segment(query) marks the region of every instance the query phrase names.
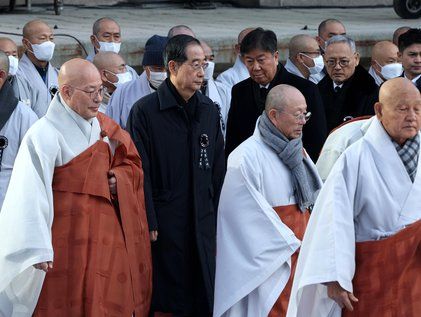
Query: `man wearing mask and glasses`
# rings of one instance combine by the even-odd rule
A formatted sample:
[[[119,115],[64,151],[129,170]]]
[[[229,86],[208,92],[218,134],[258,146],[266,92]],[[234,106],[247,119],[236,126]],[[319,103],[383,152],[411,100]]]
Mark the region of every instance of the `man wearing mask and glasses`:
[[[58,84],[58,78],[57,80],[58,71],[50,62],[53,56],[55,47],[54,40],[54,35],[52,30],[46,23],[41,20],[32,20],[23,26],[23,37],[22,42],[25,52],[19,62],[17,75],[24,78],[31,83],[33,90],[37,91],[38,97],[36,103],[31,103],[31,107],[38,117],[44,116],[52,98],[51,90],[57,90]]]
[[[119,25],[114,19],[107,17],[102,17],[94,22],[92,31],[92,35],[90,36],[90,40],[93,47],[93,51],[86,57],[87,60],[92,62],[95,55],[99,52],[110,52],[119,53],[122,41],[121,34],[121,30]],[[131,74],[133,79],[139,77],[136,71],[131,67],[127,65],[126,67]]]
[[[208,317],[212,315],[216,248],[216,212],[225,169],[224,162],[223,136],[221,131],[218,110],[211,100],[199,91],[203,83],[206,65],[205,55],[199,41],[188,35],[177,35],[169,39],[165,49],[164,58],[169,77],[158,87],[157,91],[144,97],[134,104],[127,123],[127,129],[131,135],[142,158],[145,175],[145,184],[146,204],[152,248],[154,281],[151,311],[152,316],[162,316],[158,313],[169,313],[164,316],[195,316]]]
[[[336,35],[326,42],[326,48],[324,56],[325,65],[328,75],[323,78],[318,84],[319,89],[325,108],[328,133],[344,122],[353,118],[365,115],[374,115],[374,104],[378,98],[378,87],[373,79],[363,67],[359,65],[359,55],[356,49],[355,42],[346,36]]]
[[[267,94],[271,88],[279,84],[287,84],[296,87],[304,95],[308,109],[312,114],[312,118],[304,128],[303,135],[303,143],[311,158],[316,161],[326,137],[326,125],[323,105],[316,84],[288,72],[279,61],[279,54],[277,48],[277,37],[273,31],[257,28],[246,35],[241,44],[241,55],[250,74],[249,78],[233,86],[231,98],[231,104],[228,116],[227,124],[226,145],[225,149],[227,157],[238,145],[252,135],[258,117],[263,111]]]
[[[0,316],[11,316],[17,311],[28,316],[148,316],[152,280],[150,245],[144,200],[142,163],[130,136],[112,120],[98,111],[104,90],[99,72],[91,62],[77,58],[64,63],[59,72],[59,92],[55,95],[45,116],[36,122],[26,134],[19,149],[10,183],[0,215],[0,270],[2,274],[0,281]]]
[[[253,134],[232,152],[228,160],[227,171],[218,209],[217,258],[215,293],[215,310],[214,317],[227,316],[255,317],[260,316],[285,316],[299,247],[305,231],[311,207],[322,184],[314,164],[304,150],[301,138],[303,127],[310,118],[305,99],[299,90],[289,85],[278,85],[271,89],[266,100],[265,108],[258,120]]]
[[[382,41],[375,44],[372,49],[371,60],[371,65],[368,72],[374,79],[377,85],[379,86],[385,81],[397,77],[401,76],[403,71],[402,64],[398,62],[398,47],[390,41]]]
[[[132,80],[132,75],[128,70],[124,60],[119,54],[112,52],[100,52],[94,56],[93,63],[97,68],[100,73],[104,88],[104,93],[102,101],[100,105],[99,112],[105,113],[110,99],[116,88],[121,86],[126,83]]]
[[[289,57],[286,62],[285,67],[289,72],[317,84],[320,80],[319,74],[323,71],[324,65],[323,59],[317,41],[311,36],[300,34],[302,35],[297,35],[292,38],[289,43]]]
[[[110,100],[109,105],[107,108],[106,114],[112,118],[124,128],[126,127],[128,117],[131,109],[134,103],[143,97],[155,91],[167,77],[167,73],[164,66],[163,54],[165,46],[167,42],[167,37],[156,35],[154,35],[147,40],[143,57],[142,64],[144,71],[139,77],[132,81],[117,88]]]

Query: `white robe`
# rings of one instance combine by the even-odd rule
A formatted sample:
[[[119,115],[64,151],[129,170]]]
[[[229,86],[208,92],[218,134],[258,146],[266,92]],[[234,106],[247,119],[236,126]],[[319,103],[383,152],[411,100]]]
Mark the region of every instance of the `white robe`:
[[[302,78],[310,81],[316,84],[324,78],[326,74],[323,71],[317,74],[312,74],[308,77],[310,78],[305,78],[303,74],[300,71],[292,62],[289,58],[288,58],[286,62],[285,67],[287,71]]]
[[[228,113],[230,105],[231,99],[231,92],[227,86],[212,79],[208,80],[208,85],[206,91],[206,95],[215,103],[219,106],[219,110],[221,115],[221,129],[225,139],[227,121]]]
[[[226,85],[227,86],[230,91],[234,85],[250,77],[249,73],[245,65],[241,60],[239,56],[237,56],[236,60],[233,66],[223,72],[217,77],[216,81]]]
[[[89,122],[60,102],[59,94],[56,94],[45,116],[36,122],[28,131],[23,140],[16,158],[9,186],[0,215],[0,316],[31,316],[37,302],[45,275],[43,271],[33,268],[34,264],[46,261],[53,261],[53,255],[51,229],[54,213],[52,183],[55,167],[65,164],[99,140],[101,131],[98,120],[94,118]]]
[[[299,257],[288,310],[287,317],[341,317],[341,310],[335,302],[327,297],[327,287],[321,284],[331,281],[338,281],[345,290],[353,292],[352,281],[355,271],[355,242],[378,240],[391,235],[421,218],[421,166],[419,162],[414,183],[413,184],[390,138],[376,117],[363,138],[352,145],[343,153],[336,163],[318,197],[305,234]]]
[[[19,147],[26,132],[34,122],[39,119],[36,115],[28,106],[21,102],[19,102],[8,120],[0,131],[0,136],[5,136],[8,140],[8,146],[3,150],[0,175],[0,210],[4,199],[9,182],[15,160]]]
[[[324,182],[327,178],[336,161],[339,157],[349,146],[357,141],[364,136],[374,118],[374,117],[369,119],[359,120],[345,124],[331,133],[326,140],[316,164],[320,176]]]
[[[31,85],[34,90],[37,91],[38,98],[36,103],[31,103],[31,108],[37,115],[40,118],[45,115],[52,98],[49,90],[52,86],[58,88],[58,70],[51,65],[51,63],[48,64],[46,84],[43,80],[34,65],[27,56],[25,53],[22,57],[19,61],[17,75],[21,76],[27,80]]]
[[[372,66],[371,65],[368,71],[368,72],[373,78],[378,86],[379,86],[385,81],[377,74]]]
[[[124,129],[125,129],[130,111],[135,102],[141,98],[149,94],[153,91],[149,84],[146,74],[146,72],[143,72],[140,77],[136,79],[124,84],[116,89],[112,95],[107,107],[106,114],[120,125]]]
[[[39,92],[37,90],[33,89],[31,85],[25,78],[21,76],[16,75],[11,77],[10,82],[17,98],[26,105],[32,108],[32,104],[36,105],[38,101]]]
[[[236,148],[229,156],[227,171],[222,190],[218,210],[217,233],[217,250],[214,313],[214,317],[266,317],[279,297],[290,276],[291,266],[290,256],[300,247],[300,240],[296,237],[291,229],[282,222],[273,207],[295,204],[291,173],[272,149],[264,143],[257,128],[253,135]]]

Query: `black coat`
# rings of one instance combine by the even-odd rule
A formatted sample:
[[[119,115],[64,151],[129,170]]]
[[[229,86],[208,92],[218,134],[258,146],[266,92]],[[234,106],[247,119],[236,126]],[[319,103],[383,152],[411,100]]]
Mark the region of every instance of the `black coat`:
[[[233,86],[231,104],[228,116],[227,124],[226,143],[225,149],[226,157],[241,143],[253,134],[257,118],[262,114],[266,97],[261,98],[259,90],[259,84],[249,78]],[[269,86],[269,90],[275,86],[281,84],[287,84],[296,87],[304,95],[307,105],[307,111],[312,113],[312,117],[303,128],[303,145],[313,160],[316,160],[327,136],[324,109],[321,98],[318,91],[317,86],[313,83],[288,72],[281,64],[279,64],[277,73]]]
[[[216,215],[219,197],[225,171],[224,161],[223,138],[220,130],[218,110],[210,99],[198,92],[185,105],[168,79],[155,92],[142,98],[134,104],[128,119],[127,128],[133,139],[142,159],[145,179],[145,195],[149,226],[149,230],[158,230],[158,240],[152,243],[153,269],[153,284],[152,311],[176,313],[182,315],[207,316],[211,314],[213,303],[216,245]]]
[[[329,132],[344,122],[344,120],[366,115],[374,115],[374,103],[378,101],[378,87],[373,78],[362,66],[358,65],[356,68],[354,73],[343,85],[339,93],[335,93],[332,79],[327,74],[318,84],[319,90],[322,97],[325,108],[328,131]]]

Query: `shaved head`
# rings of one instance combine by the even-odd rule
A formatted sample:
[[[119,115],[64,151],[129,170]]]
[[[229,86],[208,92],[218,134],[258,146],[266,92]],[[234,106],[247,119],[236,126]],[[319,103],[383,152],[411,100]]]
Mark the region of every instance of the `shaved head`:
[[[409,26],[403,26],[396,29],[393,34],[393,43],[398,46],[399,39],[400,35],[407,32],[410,28]]]
[[[379,62],[385,60],[389,57],[391,58],[392,56],[396,61],[398,52],[398,48],[396,45],[389,41],[380,41],[373,46],[371,58]]]
[[[289,44],[289,57],[294,56],[301,52],[304,52],[313,51],[318,49],[318,45],[316,40],[312,37],[308,35],[302,34],[294,36],[290,41]]]
[[[125,66],[125,62],[123,58],[118,54],[114,52],[100,52],[95,55],[95,56],[93,60],[93,64],[97,67],[99,71],[104,70],[102,69],[110,70],[121,65]]]
[[[60,69],[58,77],[59,89],[60,89],[65,85],[82,85],[85,83],[89,83],[90,80],[95,77],[100,78],[99,72],[96,67],[90,62],[86,60],[80,58],[76,58],[68,61],[63,64]]]
[[[17,46],[15,42],[9,38],[5,37],[0,37],[0,51],[1,51],[5,52],[7,56],[11,55],[17,57]]]
[[[377,118],[378,118],[384,128],[391,138],[401,146],[409,139],[414,137],[419,133],[421,126],[421,96],[419,91],[411,81],[402,77],[398,77],[387,81],[381,86],[379,94],[379,101],[374,105]]]
[[[238,42],[236,43],[241,44],[242,41],[246,35],[255,29],[256,28],[252,28],[250,27],[245,29],[244,29],[239,33],[238,38]]]
[[[213,58],[213,53],[212,49],[205,41],[201,40],[200,39],[201,46],[204,52],[206,59],[209,60],[209,59],[212,60]]]
[[[295,99],[303,99],[305,104],[305,99],[301,92],[296,88],[292,86],[284,84],[276,86],[269,91],[266,101],[265,106],[265,111],[268,113],[271,109],[275,109],[283,111],[287,108],[291,101]]]
[[[48,24],[41,20],[38,19],[30,21],[24,25],[23,30],[23,37],[29,40],[30,41],[37,35],[41,33],[48,32],[52,33],[52,31]]]
[[[380,87],[379,96],[379,102],[381,103],[386,107],[391,107],[396,104],[397,100],[399,100],[402,96],[413,95],[415,99],[420,98],[420,94],[418,90],[414,84],[409,80],[403,77],[399,77],[397,78],[391,79],[387,81]]]

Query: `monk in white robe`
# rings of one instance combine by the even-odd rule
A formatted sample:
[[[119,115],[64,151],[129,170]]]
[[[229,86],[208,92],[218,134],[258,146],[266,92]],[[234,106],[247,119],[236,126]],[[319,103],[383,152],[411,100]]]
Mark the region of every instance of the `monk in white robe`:
[[[349,146],[357,141],[364,136],[374,118],[367,116],[355,118],[335,129],[330,133],[324,144],[321,152],[316,164],[317,169],[322,180],[325,182],[332,168],[339,157]]]
[[[230,154],[228,161],[228,167],[219,203],[217,230],[217,255],[214,317],[248,317],[285,316],[290,289],[292,285],[291,274],[295,266],[296,254],[302,239],[309,215],[307,208],[311,207],[321,186],[321,182],[313,163],[302,147],[301,137],[302,129],[308,118],[305,99],[296,88],[286,85],[280,85],[273,88],[268,94],[265,110],[258,120],[254,134]]]
[[[130,136],[108,117],[98,113],[103,88],[100,75],[93,64],[80,58],[64,63],[59,74],[60,92],[54,98],[45,116],[36,122],[28,131],[19,150],[10,183],[0,215],[0,316],[118,316],[127,317],[148,315],[151,296],[151,257],[143,194],[143,177],[140,160]]]
[[[394,316],[417,317],[421,310],[421,226],[421,165],[419,161],[419,150],[421,119],[421,99],[419,91],[409,80],[402,78],[388,80],[381,88],[379,100],[375,105],[376,116],[363,138],[352,145],[342,154],[333,168],[317,200],[302,244],[288,310],[288,317],[300,316],[304,317],[357,316]]]
[[[34,112],[27,106],[18,100],[14,94],[13,88],[8,81],[8,70],[9,60],[5,53],[0,50],[0,137],[0,207],[1,209],[9,182],[15,160],[19,147],[26,132],[33,123],[38,119]]]
[[[39,118],[45,115],[52,98],[52,93],[58,90],[58,71],[50,62],[53,56],[55,45],[53,41],[54,37],[52,29],[44,22],[40,20],[33,20],[24,25],[22,43],[25,49],[25,52],[19,62],[17,74],[27,80],[32,85],[32,89],[36,91],[37,95],[37,101],[31,103],[32,110],[36,113]]]

